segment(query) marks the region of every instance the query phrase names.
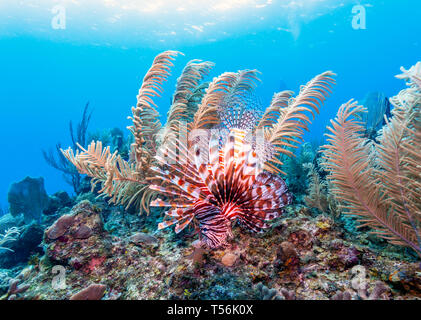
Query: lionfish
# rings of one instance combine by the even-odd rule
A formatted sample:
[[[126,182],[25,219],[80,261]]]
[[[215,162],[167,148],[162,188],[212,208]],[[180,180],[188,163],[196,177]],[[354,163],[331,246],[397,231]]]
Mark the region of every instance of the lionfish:
[[[193,221],[197,228],[201,243],[211,248],[217,248],[226,244],[228,239],[232,238],[232,224],[238,220],[241,225],[254,232],[262,232],[270,227],[270,222],[282,214],[285,206],[291,203],[292,198],[284,181],[279,177],[262,169],[262,160],[266,157],[257,154],[259,149],[250,137],[260,114],[258,108],[244,107],[250,102],[246,99],[241,101],[234,97],[227,97],[221,103],[219,114],[221,122],[219,128],[211,129],[207,137],[193,142],[190,153],[187,147],[173,142],[164,155],[155,157],[164,169],[152,167],[161,183],[151,185],[150,188],[166,194],[171,200],[167,201],[160,199],[153,200],[150,206],[170,207],[163,222],[158,225],[159,230],[175,224],[175,232],[179,233]],[[266,153],[271,153],[268,147]]]

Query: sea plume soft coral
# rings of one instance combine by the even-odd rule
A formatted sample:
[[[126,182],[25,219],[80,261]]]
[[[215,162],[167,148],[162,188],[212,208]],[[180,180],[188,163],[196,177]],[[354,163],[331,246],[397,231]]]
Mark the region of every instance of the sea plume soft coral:
[[[172,62],[179,53],[175,51],[165,51],[155,58],[151,67],[146,74],[138,94],[136,106],[132,108],[132,117],[133,125],[128,128],[134,136],[134,142],[131,147],[130,160],[126,162],[116,151],[112,154],[109,147],[104,147],[101,141],[94,141],[86,148],[79,145],[80,150],[75,153],[71,148],[62,151],[64,155],[77,169],[81,174],[86,174],[92,178],[92,190],[99,182],[101,185],[100,194],[105,197],[110,197],[110,203],[121,204],[127,207],[134,204],[142,210],[149,211],[149,202],[154,193],[148,186],[147,178],[154,174],[149,169],[155,162],[154,158],[159,147],[160,141],[167,139],[166,135],[169,130],[164,129],[163,139],[159,139],[162,128],[153,98],[159,95],[162,91],[161,85],[169,76]],[[213,64],[209,62],[201,62],[197,59],[189,62],[178,82],[171,109],[172,113],[176,113],[185,116],[192,112],[197,95],[201,92],[201,82]],[[172,126],[173,122],[169,120],[168,127]]]
[[[162,137],[164,145],[168,139],[173,136],[174,133],[178,131],[179,127],[182,123],[187,123],[191,122],[205,93],[206,88],[209,86],[209,83],[200,83],[206,75],[207,76],[210,70],[215,65],[211,62],[194,59],[188,62],[177,81],[176,90],[173,96],[172,103],[167,115],[167,122]]]
[[[11,251],[13,252],[13,250],[9,248],[5,247],[5,244],[11,242],[16,241],[18,236],[20,235],[20,231],[17,227],[13,227],[8,229],[3,233],[5,234],[0,234],[0,249]]]
[[[274,147],[276,156],[271,158],[265,165],[267,170],[276,173],[283,173],[279,167],[283,164],[279,157],[280,153],[292,156],[293,154],[290,148],[297,148],[297,144],[303,141],[302,137],[304,132],[308,130],[308,126],[311,122],[308,112],[314,120],[315,113],[319,114],[319,109],[331,91],[331,88],[335,81],[333,77],[335,74],[329,71],[317,76],[302,87],[298,96],[289,100],[288,105],[284,108],[282,101],[286,98],[282,96],[273,98],[271,106],[275,103],[278,103],[278,99],[281,99],[279,111],[279,117],[275,123],[264,131],[267,139]],[[283,94],[288,97],[291,93],[287,92]]]
[[[408,70],[407,70],[403,67],[401,67],[402,74],[396,76],[397,78],[402,79],[410,80],[410,85],[413,89],[414,88],[416,87],[421,88],[421,62],[417,62],[417,63]]]
[[[404,77],[409,80],[409,88],[402,91],[390,101],[394,106],[391,117],[381,131],[378,144],[373,145],[361,135],[364,130],[363,124],[357,116],[366,109],[351,101],[341,106],[335,119],[328,128],[331,133],[328,140],[329,144],[324,146],[324,151],[325,166],[329,172],[329,178],[335,187],[333,191],[347,213],[358,216],[362,226],[369,226],[374,229],[373,233],[395,244],[410,247],[421,257],[421,240],[420,236],[421,222],[421,181],[420,177],[421,155],[419,151],[421,144],[421,125],[420,112],[421,102],[420,87],[413,80],[419,78],[419,73],[414,74],[414,70],[419,69],[413,67]],[[371,158],[378,161],[367,161]]]
[[[312,163],[307,163],[303,165],[303,166],[309,169],[308,176],[309,181],[308,194],[304,198],[306,205],[312,208],[316,208],[322,212],[327,212],[329,203],[328,198],[328,183],[320,178],[319,174]]]
[[[82,192],[82,181],[81,176],[76,169],[66,158],[61,151],[61,144],[60,142],[56,144],[55,149],[46,150],[42,150],[43,156],[45,160],[49,165],[63,173],[63,178],[67,184],[71,185],[75,193],[78,194]],[[87,131],[90,121],[92,115],[92,111],[88,112],[89,102],[87,102],[84,108],[81,121],[77,124],[77,128],[75,131],[72,121],[69,122],[69,131],[73,147],[73,148],[77,149],[77,143],[86,148],[86,141]]]

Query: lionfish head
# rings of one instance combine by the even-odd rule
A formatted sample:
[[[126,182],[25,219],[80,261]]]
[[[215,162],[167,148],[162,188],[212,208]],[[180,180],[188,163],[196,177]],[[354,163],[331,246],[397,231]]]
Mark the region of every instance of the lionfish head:
[[[212,249],[220,247],[226,244],[228,239],[232,238],[231,227],[231,222],[221,213],[221,209],[218,207],[207,203],[203,201],[198,201],[194,207],[195,217],[198,222],[199,230],[199,235],[201,243]]]

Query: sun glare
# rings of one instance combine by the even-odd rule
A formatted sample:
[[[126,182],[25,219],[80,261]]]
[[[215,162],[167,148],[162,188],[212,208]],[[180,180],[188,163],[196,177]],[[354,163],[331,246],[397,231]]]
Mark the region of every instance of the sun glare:
[[[284,30],[291,33],[296,40],[300,33],[300,25],[303,19],[311,19],[335,8],[342,5],[345,0],[341,2],[334,0],[89,0],[37,0],[15,1],[0,1],[0,35],[12,36],[23,33],[43,36],[60,37],[65,34],[54,31],[50,22],[54,14],[54,8],[59,7],[60,13],[65,11],[67,39],[94,39],[102,42],[106,38],[107,44],[110,39],[124,39],[124,42],[141,41],[153,43],[159,42],[164,43],[175,41],[215,41],[226,37],[233,32],[237,34],[248,34],[257,32],[262,28],[272,28],[276,30]],[[240,22],[244,20],[248,21],[247,26]]]

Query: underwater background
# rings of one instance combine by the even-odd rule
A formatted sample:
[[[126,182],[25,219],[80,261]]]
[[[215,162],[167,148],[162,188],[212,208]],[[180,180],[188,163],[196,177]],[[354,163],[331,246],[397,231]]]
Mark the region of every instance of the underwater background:
[[[54,153],[58,142],[64,150],[73,144],[68,130],[70,120],[75,130],[82,119],[85,106],[90,119],[86,137],[102,140],[105,135],[115,145],[112,130],[124,141],[130,134],[126,126],[131,125],[130,114],[143,79],[156,55],[169,49],[184,53],[175,60],[168,81],[163,83],[163,95],[154,99],[164,125],[178,77],[189,60],[199,59],[216,63],[204,80],[209,81],[226,71],[258,69],[260,82],[255,91],[263,106],[268,106],[275,92],[291,90],[298,94],[302,85],[326,70],[336,73],[336,84],[304,137],[305,141],[318,146],[322,144],[327,126],[337,113],[339,106],[353,98],[361,102],[383,103],[406,87],[402,80],[395,78],[402,66],[407,70],[421,59],[421,26],[419,22],[421,3],[411,0],[360,1],[348,0],[291,0],[139,1],[130,0],[56,1],[0,1],[0,133],[2,144],[0,187],[0,216],[8,215],[11,185],[28,177],[43,177],[46,193],[58,201],[49,207],[41,227],[34,227],[28,241],[44,238],[44,249],[37,245],[25,252],[24,245],[14,248],[15,257],[0,258],[4,284],[15,277],[15,289],[3,284],[3,293],[18,296],[29,288],[19,291],[17,284],[31,278],[31,269],[22,275],[21,270],[26,265],[38,265],[53,237],[44,234],[44,229],[75,204],[74,212],[86,212],[77,217],[93,230],[100,230],[99,221],[91,221],[91,213],[98,209],[83,202],[87,198],[93,202],[94,197],[88,196],[75,199],[75,190],[47,160],[49,149]],[[276,298],[262,274],[254,270],[253,284],[258,283],[253,294],[243,294],[243,288],[249,285],[240,275],[226,286],[239,287],[239,294],[229,293],[222,287],[208,294],[199,294],[188,287],[188,281],[177,279],[182,298],[226,299],[266,297]],[[134,214],[122,223],[112,209],[102,203],[98,206],[106,213],[107,232],[123,237],[140,226],[145,233],[155,233],[156,221],[137,221]],[[391,275],[396,264],[406,259],[412,272],[396,296],[408,294],[407,299],[420,297],[419,271],[414,271],[417,256],[411,251],[392,249]],[[107,290],[107,298],[128,298],[174,298],[164,294],[152,296],[153,287],[139,294],[129,284],[125,290]],[[70,294],[41,288],[42,279],[34,279],[25,298],[66,298]],[[156,254],[157,239],[144,236],[130,241],[152,244],[152,248],[142,249],[146,253],[155,252],[143,262],[150,265],[149,259],[159,260],[160,254]],[[334,248],[345,261],[338,268],[342,271],[363,263],[350,262],[346,259],[354,259],[352,250]],[[319,230],[333,228],[337,217],[324,220],[319,212],[310,214]],[[96,257],[80,270],[93,270],[104,261],[100,253],[87,252],[85,257]],[[350,218],[339,222],[340,228],[360,236]],[[167,259],[175,263],[183,254],[165,243],[165,249],[178,254]],[[307,177],[308,171],[304,170],[294,183],[296,189]],[[304,204],[305,190],[296,190],[291,184],[290,189],[300,195],[298,203]],[[48,256],[61,262],[59,248]],[[159,261],[152,274],[165,274]],[[323,241],[332,242],[336,237],[336,229]],[[124,255],[124,246],[117,247],[115,256]],[[372,244],[380,251],[387,245],[383,242]],[[292,269],[295,265],[296,254],[290,254]],[[114,232],[123,223],[128,230]],[[355,21],[357,14],[363,14],[364,20]],[[278,235],[266,241],[277,243]],[[310,249],[297,240],[296,246]],[[81,193],[88,193],[89,181]],[[316,294],[301,298],[321,298]],[[95,239],[105,241],[101,233]],[[329,288],[330,296],[337,290]],[[297,225],[307,224],[306,218]],[[256,250],[253,255],[264,255]],[[283,292],[285,299],[291,293]],[[290,236],[301,238],[300,233]]]
[[[177,50],[185,53],[176,62],[170,80],[164,84],[163,98],[157,101],[161,114],[165,117],[176,79],[187,61],[194,58],[215,62],[210,78],[226,71],[245,69],[258,69],[261,73],[262,85],[257,88],[259,96],[266,106],[275,92],[288,89],[297,92],[300,85],[322,71],[331,70],[338,74],[337,85],[321,114],[311,126],[311,135],[307,139],[320,139],[327,123],[335,114],[339,105],[352,98],[362,100],[368,92],[382,92],[389,97],[399,91],[402,82],[394,78],[401,66],[410,67],[419,59],[420,46],[418,18],[421,4],[413,1],[371,1],[366,3],[366,30],[354,30],[352,26],[352,7],[361,2],[351,1],[303,1],[217,1],[214,9],[198,2],[179,1],[179,7],[187,7],[186,12],[174,10],[177,3],[157,2],[157,7],[149,12],[144,8],[145,1],[129,1],[118,4],[111,1],[74,2],[34,1],[16,2],[0,1],[0,47],[1,83],[0,90],[2,151],[8,156],[1,157],[2,172],[0,182],[0,202],[3,208],[7,206],[7,192],[10,184],[27,176],[44,176],[47,191],[51,193],[61,189],[71,192],[58,173],[44,161],[40,150],[52,147],[59,141],[66,147],[70,144],[68,129],[68,120],[78,121],[87,101],[94,111],[90,126],[91,130],[117,127],[123,130],[130,124],[126,118],[129,114],[142,79],[154,56],[165,49]],[[58,2],[66,6],[66,29],[53,29],[50,24],[54,14],[50,11]]]

